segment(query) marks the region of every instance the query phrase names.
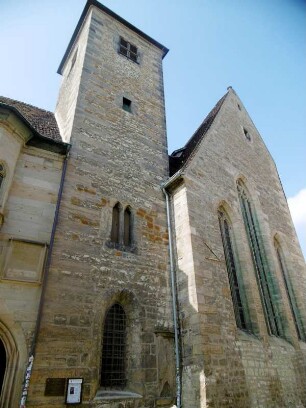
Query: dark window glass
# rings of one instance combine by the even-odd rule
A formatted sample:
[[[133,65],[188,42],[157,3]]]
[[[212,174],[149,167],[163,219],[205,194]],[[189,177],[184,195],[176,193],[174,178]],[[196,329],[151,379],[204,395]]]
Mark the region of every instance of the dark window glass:
[[[243,129],[245,137],[250,141],[251,139],[251,137],[247,129],[243,128],[245,129]]]
[[[118,203],[113,207],[112,218],[112,224],[111,237],[111,241],[115,243],[119,243],[119,231],[120,219],[119,221],[120,215],[120,204]]]
[[[119,52],[135,62],[137,62],[137,47],[134,45],[125,40],[121,37],[120,39],[119,48]]]
[[[109,310],[106,315],[104,327],[102,355],[101,378],[101,386],[112,388],[123,388],[126,384],[126,376],[125,372],[126,360],[126,316],[121,304],[114,304]]]
[[[230,226],[225,216],[224,212],[221,209],[218,214],[219,216],[219,221],[222,239],[225,257],[226,264],[230,286],[235,315],[236,323],[239,328],[246,330],[247,327],[244,310],[242,302],[237,274],[237,265],[235,257],[233,250],[231,234],[230,230]]]
[[[275,284],[273,284],[272,277],[268,264],[265,253],[255,221],[255,217],[251,203],[247,193],[242,183],[238,182],[238,188],[239,198],[246,230],[249,241],[253,261],[256,272],[256,276],[260,292],[266,320],[270,334],[278,336],[282,336],[283,334],[280,315],[278,308],[273,299],[273,294],[276,295],[276,291],[277,289]]]
[[[132,104],[131,100],[128,99],[124,97],[123,98],[122,108],[126,111],[129,112],[131,112],[131,102]]]
[[[125,212],[124,213],[124,245],[126,246],[130,246],[131,244],[131,212],[129,208],[126,208]]]
[[[275,240],[274,245],[275,243],[275,248],[280,268],[283,278],[291,310],[293,317],[294,322],[298,337],[300,340],[304,341],[306,340],[305,333],[302,322],[297,305],[294,293],[290,281],[288,273],[281,248],[278,242]]]

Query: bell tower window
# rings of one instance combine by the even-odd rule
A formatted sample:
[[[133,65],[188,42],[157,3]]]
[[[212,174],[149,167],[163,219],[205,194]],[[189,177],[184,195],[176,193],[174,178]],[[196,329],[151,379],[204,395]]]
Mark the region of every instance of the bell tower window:
[[[120,53],[125,56],[129,59],[135,62],[137,62],[137,58],[138,56],[137,51],[137,47],[124,39],[121,36],[120,38],[119,49],[119,53]]]

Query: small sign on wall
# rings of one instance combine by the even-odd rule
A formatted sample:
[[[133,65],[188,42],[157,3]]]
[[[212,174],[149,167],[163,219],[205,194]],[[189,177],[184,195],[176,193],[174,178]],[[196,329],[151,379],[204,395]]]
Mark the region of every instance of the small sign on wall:
[[[83,380],[82,378],[68,378],[67,384],[66,399],[66,404],[77,404],[81,403],[82,396]]]

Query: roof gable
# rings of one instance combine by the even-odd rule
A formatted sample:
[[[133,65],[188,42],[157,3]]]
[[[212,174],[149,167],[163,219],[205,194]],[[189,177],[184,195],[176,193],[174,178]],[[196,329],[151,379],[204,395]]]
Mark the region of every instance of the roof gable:
[[[199,145],[203,139],[213,123],[219,112],[228,94],[228,91],[217,103],[212,110],[211,110],[202,123],[193,135],[188,141],[183,148],[176,150],[169,156],[169,160],[170,176],[171,176],[179,170],[186,166],[189,161],[193,156]]]

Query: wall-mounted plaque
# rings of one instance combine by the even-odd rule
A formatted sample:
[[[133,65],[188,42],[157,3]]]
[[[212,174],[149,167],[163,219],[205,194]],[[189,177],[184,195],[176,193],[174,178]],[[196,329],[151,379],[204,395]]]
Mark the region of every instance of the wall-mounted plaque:
[[[47,378],[46,381],[45,387],[45,391],[44,395],[47,396],[65,396],[66,380],[66,378]]]
[[[81,378],[69,378],[67,382],[66,400],[66,404],[78,404],[82,402],[82,391],[83,379]]]
[[[46,244],[36,242],[32,242],[24,240],[11,239],[6,248],[6,253],[4,269],[3,279],[14,280],[28,282],[40,282],[41,280],[46,251]]]

